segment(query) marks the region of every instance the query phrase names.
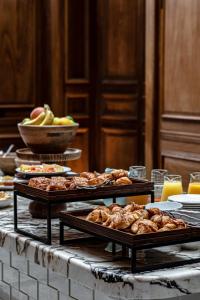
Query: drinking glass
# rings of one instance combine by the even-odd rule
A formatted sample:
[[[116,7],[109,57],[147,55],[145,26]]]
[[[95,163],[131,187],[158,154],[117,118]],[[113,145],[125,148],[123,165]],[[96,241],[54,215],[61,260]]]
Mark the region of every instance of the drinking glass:
[[[193,172],[195,173],[191,173],[190,176],[190,180],[188,188],[188,194],[200,194],[200,172]]]
[[[153,169],[151,172],[151,181],[154,182],[154,190],[155,202],[159,202],[161,199],[162,192],[164,181],[164,175],[165,177],[168,173],[169,172],[165,169]]]
[[[129,177],[137,179],[146,179],[146,167],[144,166],[130,166],[129,169]],[[136,196],[133,196],[127,197],[127,203],[131,203],[135,202],[137,204],[143,204],[143,205],[147,204],[148,200],[148,195],[140,195]]]
[[[169,196],[178,194],[182,194],[183,192],[182,181],[182,177],[179,175],[167,175],[165,176],[164,177],[164,183],[162,192],[161,201],[167,201]]]
[[[145,179],[146,177],[146,167],[144,166],[130,166],[129,169],[129,177],[140,179]]]

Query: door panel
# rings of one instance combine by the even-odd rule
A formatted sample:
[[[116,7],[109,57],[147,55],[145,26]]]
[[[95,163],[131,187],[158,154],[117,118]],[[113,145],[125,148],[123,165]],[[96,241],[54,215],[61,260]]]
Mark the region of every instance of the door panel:
[[[19,145],[23,145],[18,133],[16,124],[27,115],[28,115],[31,109],[38,103],[36,99],[36,45],[36,1],[32,0],[28,1],[24,0],[0,0],[0,148],[5,147],[9,144],[14,142],[16,146]]]
[[[84,164],[92,170],[102,171],[108,166],[125,168],[134,163],[144,162],[143,149],[144,143],[143,139],[144,91],[144,0],[135,1],[123,0],[101,0],[97,1],[89,0],[84,1],[76,0],[65,0],[65,7],[65,61],[65,113],[73,115],[80,124],[80,129],[88,132],[84,137],[87,141],[80,140],[83,144],[78,146],[84,150]],[[72,145],[77,145],[76,139]],[[78,13],[78,7],[82,8]],[[76,26],[74,21],[76,17]]]
[[[200,60],[198,52],[200,44],[200,22],[199,18],[200,8],[200,2],[197,0],[186,1],[188,0],[168,0],[164,2],[163,11],[164,9],[163,20],[164,24],[162,34],[163,46],[160,54],[162,63],[160,70],[161,105],[160,126],[161,150],[161,166],[167,169],[172,173],[181,174],[184,176],[184,182],[186,185],[188,178],[188,174],[193,171],[200,171],[200,103],[199,99],[200,91]]]

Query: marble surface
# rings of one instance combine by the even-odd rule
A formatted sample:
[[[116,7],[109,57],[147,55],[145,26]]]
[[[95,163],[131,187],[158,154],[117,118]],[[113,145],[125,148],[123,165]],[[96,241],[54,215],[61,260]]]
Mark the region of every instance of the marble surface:
[[[200,263],[181,267],[134,274],[130,273],[130,261],[127,259],[112,258],[112,254],[105,250],[108,244],[94,241],[88,242],[76,243],[66,246],[60,246],[57,239],[59,230],[57,218],[53,222],[53,245],[49,246],[15,233],[13,227],[13,207],[9,207],[0,210],[0,246],[12,252],[25,257],[41,266],[46,267],[63,274],[70,278],[97,289],[113,299],[166,299],[186,295],[196,294],[200,292]],[[138,259],[139,263],[157,262],[176,259],[197,258],[200,256],[199,247],[192,247],[190,251],[179,245],[177,246],[165,247],[139,252]],[[19,223],[21,227],[28,229],[32,232],[43,235],[45,228],[45,220],[31,219],[27,209],[28,201],[24,198],[20,200],[19,211],[20,220]],[[68,209],[85,208],[91,206],[86,203],[74,203],[68,205]],[[78,232],[67,228],[66,233],[72,236],[76,236]]]

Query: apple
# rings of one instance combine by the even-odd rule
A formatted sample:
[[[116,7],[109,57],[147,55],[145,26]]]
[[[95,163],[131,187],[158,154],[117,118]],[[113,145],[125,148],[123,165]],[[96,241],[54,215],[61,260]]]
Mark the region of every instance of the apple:
[[[45,112],[45,111],[44,107],[38,107],[34,108],[30,114],[30,119],[32,120],[36,118],[40,113]]]

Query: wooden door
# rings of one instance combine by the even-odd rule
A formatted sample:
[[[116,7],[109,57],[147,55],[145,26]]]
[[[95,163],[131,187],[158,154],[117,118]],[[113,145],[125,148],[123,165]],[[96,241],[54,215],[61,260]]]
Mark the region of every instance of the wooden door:
[[[106,167],[126,168],[133,164],[144,164],[144,140],[143,133],[144,111],[144,0],[101,0],[97,1],[89,0],[65,0],[65,7],[65,105],[65,112],[74,116],[81,126],[73,146],[83,148],[83,157],[79,162],[70,164],[73,168],[97,170],[102,170]]]
[[[199,97],[200,93],[200,87],[199,83],[200,77],[200,58],[199,54],[200,40],[200,21],[199,17],[200,11],[200,2],[197,0],[169,0],[165,1],[160,1],[156,3],[159,14],[157,15],[159,27],[158,33],[159,43],[154,44],[158,46],[156,59],[159,63],[157,69],[159,77],[158,83],[159,93],[155,105],[159,106],[159,112],[158,116],[159,124],[158,128],[153,127],[160,141],[160,150],[158,154],[158,166],[168,169],[170,173],[183,175],[185,187],[188,182],[188,174],[193,171],[200,171],[200,101]]]
[[[0,148],[4,148],[13,142],[16,146],[23,145],[17,129],[17,123],[27,115],[33,107],[38,105],[36,82],[36,46],[37,42],[36,25],[37,14],[36,1],[32,0],[27,1],[23,0],[0,0]]]

